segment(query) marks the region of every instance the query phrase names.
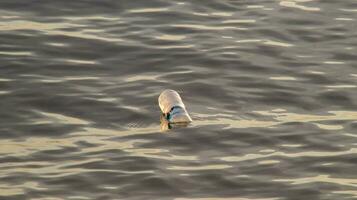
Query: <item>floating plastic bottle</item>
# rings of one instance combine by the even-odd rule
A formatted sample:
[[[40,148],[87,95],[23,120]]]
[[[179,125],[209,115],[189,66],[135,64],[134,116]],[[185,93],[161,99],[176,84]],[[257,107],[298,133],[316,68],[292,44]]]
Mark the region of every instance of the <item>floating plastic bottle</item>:
[[[176,91],[167,89],[169,90],[164,90],[160,95],[158,99],[159,105],[162,112],[164,116],[168,121],[170,123],[176,124],[177,123],[190,123],[192,120],[187,111],[185,105],[184,105],[180,96]]]

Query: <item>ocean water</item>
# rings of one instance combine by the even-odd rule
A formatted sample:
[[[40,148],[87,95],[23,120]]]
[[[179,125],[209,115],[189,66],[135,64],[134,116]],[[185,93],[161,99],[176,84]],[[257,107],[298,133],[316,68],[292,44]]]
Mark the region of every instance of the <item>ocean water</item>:
[[[241,200],[326,199],[330,200],[357,199],[357,25],[357,0],[212,0],[208,1],[162,0],[106,0],[88,1],[0,0],[0,200],[28,200],[147,199]],[[161,121],[157,99],[161,91],[168,88],[175,89],[180,93],[194,122],[187,127],[170,127]]]

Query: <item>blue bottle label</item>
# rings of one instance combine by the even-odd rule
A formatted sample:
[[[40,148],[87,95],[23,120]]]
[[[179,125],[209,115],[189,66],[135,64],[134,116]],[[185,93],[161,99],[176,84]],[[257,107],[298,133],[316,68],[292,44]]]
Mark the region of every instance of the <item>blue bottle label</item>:
[[[174,106],[171,110],[169,114],[168,115],[168,120],[171,121],[174,115],[178,114],[179,113],[183,112],[182,108],[178,106]]]

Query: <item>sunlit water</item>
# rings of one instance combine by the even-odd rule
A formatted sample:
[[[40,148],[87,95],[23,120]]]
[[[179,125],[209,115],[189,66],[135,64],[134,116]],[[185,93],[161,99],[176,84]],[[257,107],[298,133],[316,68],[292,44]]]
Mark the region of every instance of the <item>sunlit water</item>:
[[[357,2],[353,0],[333,1],[301,0],[233,1],[223,0],[201,1],[112,1],[34,1],[1,0],[0,8],[0,199],[62,200],[73,199],[191,199],[202,200],[225,199],[231,200],[326,199],[357,199],[357,60],[356,56],[357,36]],[[168,129],[167,124],[160,124],[160,111],[156,100],[161,91],[168,88],[179,91],[194,121],[189,127]]]

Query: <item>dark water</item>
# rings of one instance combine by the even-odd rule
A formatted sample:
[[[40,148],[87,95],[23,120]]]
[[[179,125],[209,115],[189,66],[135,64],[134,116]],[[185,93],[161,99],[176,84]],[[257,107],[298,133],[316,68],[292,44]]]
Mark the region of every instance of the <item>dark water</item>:
[[[0,199],[62,200],[103,199],[191,199],[202,200],[225,199],[251,200],[308,199],[357,199],[357,56],[357,2],[353,0],[272,0],[260,1],[256,0],[168,1],[160,0],[120,1],[108,0],[88,1],[0,0]],[[160,131],[160,112],[157,102],[158,94],[167,87],[180,92],[194,121],[189,127]]]

